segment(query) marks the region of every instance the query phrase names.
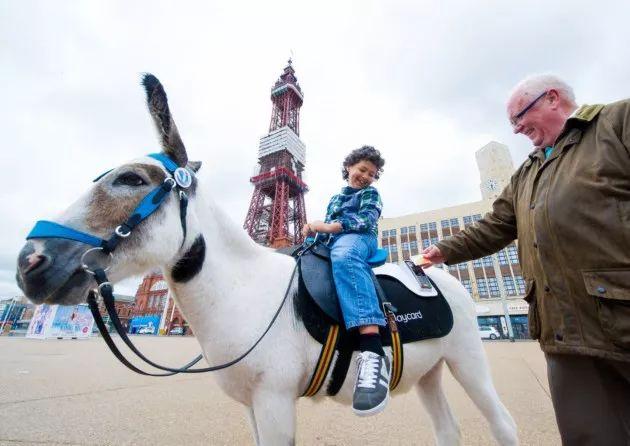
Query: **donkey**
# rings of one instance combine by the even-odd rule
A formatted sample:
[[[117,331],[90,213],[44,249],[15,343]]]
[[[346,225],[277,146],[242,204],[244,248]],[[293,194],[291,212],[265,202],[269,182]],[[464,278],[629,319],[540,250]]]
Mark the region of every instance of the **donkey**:
[[[193,329],[206,361],[211,364],[228,362],[247,350],[266,328],[289,290],[288,298],[271,328],[254,350],[240,362],[215,374],[219,384],[230,397],[245,405],[256,445],[273,446],[295,444],[295,403],[307,384],[318,359],[321,345],[309,336],[291,301],[296,295],[298,284],[292,273],[295,263],[293,258],[258,245],[209,198],[194,175],[202,163],[189,161],[187,153],[171,115],[163,87],[155,77],[147,74],[143,81],[151,114],[161,141],[162,153],[190,173],[193,182],[188,189],[188,208],[183,219],[177,193],[168,193],[161,206],[129,232],[109,259],[109,278],[113,282],[160,267],[177,304]],[[444,337],[405,345],[405,370],[394,396],[415,387],[432,421],[437,445],[459,444],[460,430],[446,399],[440,382],[444,362],[488,421],[495,440],[502,445],[518,445],[516,425],[497,395],[477,327],[475,310],[468,291],[454,278],[440,268],[427,268],[426,273],[441,290],[453,311],[453,329]],[[100,177],[89,190],[54,221],[60,225],[104,238],[126,219],[151,189],[165,182],[170,174],[163,164],[148,155],[118,167]],[[76,240],[34,237],[30,239],[19,253],[16,279],[26,296],[35,303],[71,305],[83,302],[94,285],[91,276],[82,266],[86,245]],[[344,404],[351,404],[353,383],[347,378],[334,399]],[[315,398],[324,399],[321,390]]]

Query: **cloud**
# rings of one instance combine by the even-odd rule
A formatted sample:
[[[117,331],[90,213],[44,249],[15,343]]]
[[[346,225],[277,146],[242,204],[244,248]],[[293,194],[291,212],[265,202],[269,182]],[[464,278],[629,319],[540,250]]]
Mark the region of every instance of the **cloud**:
[[[141,72],[153,72],[164,82],[176,121],[191,157],[204,161],[202,178],[217,202],[241,225],[253,191],[248,179],[255,174],[259,138],[267,132],[271,109],[269,91],[291,53],[305,97],[301,118],[301,137],[307,147],[306,180],[311,190],[305,197],[309,219],[322,218],[329,197],[343,185],[338,170],[345,154],[364,143],[377,146],[386,158],[385,172],[378,186],[384,198],[384,215],[391,217],[480,199],[474,152],[492,139],[508,144],[517,166],[530,150],[526,139],[512,134],[505,118],[504,101],[508,90],[521,78],[533,72],[553,71],[571,81],[581,102],[607,102],[628,96],[629,63],[622,57],[628,44],[625,22],[630,10],[626,2],[561,1],[552,3],[536,0],[523,5],[488,1],[443,3],[408,1],[365,1],[301,3],[287,1],[218,3],[126,2],[53,3],[42,1],[4,2],[0,29],[1,57],[3,148],[0,154],[4,187],[0,191],[2,210],[0,249],[1,293],[10,293],[15,258],[33,221],[55,215],[85,191],[94,177],[106,169],[159,148],[139,84]]]

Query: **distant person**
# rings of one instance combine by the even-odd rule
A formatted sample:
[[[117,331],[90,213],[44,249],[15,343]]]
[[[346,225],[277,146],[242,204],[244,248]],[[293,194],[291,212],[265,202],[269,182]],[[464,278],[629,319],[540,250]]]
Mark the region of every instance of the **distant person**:
[[[507,113],[514,132],[522,134],[531,140],[534,149],[493,204],[493,209],[474,225],[425,249],[422,255],[432,263],[456,264],[492,254],[518,238],[519,257],[526,284],[526,300],[529,304],[529,327],[531,338],[538,339],[546,358],[551,395],[562,440],[564,445],[630,445],[630,99],[606,105],[584,105],[578,109],[572,88],[559,78],[549,75],[537,75],[523,79],[513,90],[507,103]]]
[[[337,291],[346,329],[358,329],[360,336],[360,353],[357,359],[357,375],[354,388],[353,409],[357,415],[364,416],[376,414],[384,409],[389,399],[390,364],[383,349],[378,327],[386,324],[373,281],[370,267],[366,261],[377,252],[377,223],[382,210],[382,204],[379,193],[371,184],[380,177],[385,162],[379,151],[367,145],[353,151],[345,158],[342,168],[342,177],[349,185],[342,188],[341,193],[333,196],[328,205],[325,221],[313,221],[304,226],[303,233],[305,237],[319,233],[332,234],[329,242],[334,282]]]

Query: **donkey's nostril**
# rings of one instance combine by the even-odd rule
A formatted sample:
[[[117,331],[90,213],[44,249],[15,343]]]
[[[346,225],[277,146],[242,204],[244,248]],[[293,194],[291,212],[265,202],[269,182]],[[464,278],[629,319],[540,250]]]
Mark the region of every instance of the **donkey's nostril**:
[[[27,260],[23,266],[22,271],[24,275],[31,273],[39,268],[43,267],[45,265],[49,264],[48,260],[50,259],[46,256],[34,253],[26,257],[26,261]]]

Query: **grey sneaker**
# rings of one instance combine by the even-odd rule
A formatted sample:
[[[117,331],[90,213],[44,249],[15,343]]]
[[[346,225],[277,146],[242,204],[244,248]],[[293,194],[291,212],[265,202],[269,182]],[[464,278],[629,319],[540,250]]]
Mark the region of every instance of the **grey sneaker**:
[[[357,376],[355,384],[353,399],[353,409],[354,413],[360,416],[370,416],[381,412],[386,406],[389,400],[390,363],[388,358],[369,351],[365,351],[360,353],[357,359]]]

